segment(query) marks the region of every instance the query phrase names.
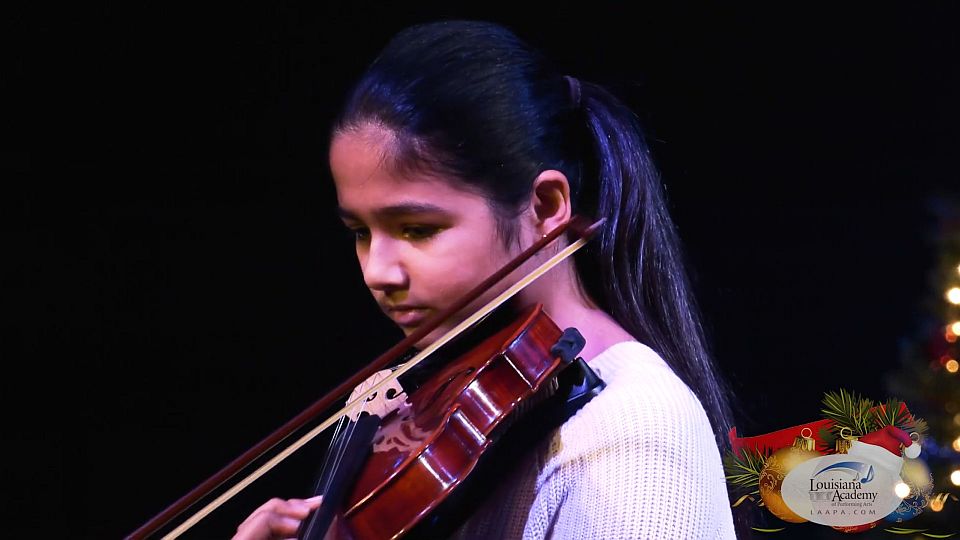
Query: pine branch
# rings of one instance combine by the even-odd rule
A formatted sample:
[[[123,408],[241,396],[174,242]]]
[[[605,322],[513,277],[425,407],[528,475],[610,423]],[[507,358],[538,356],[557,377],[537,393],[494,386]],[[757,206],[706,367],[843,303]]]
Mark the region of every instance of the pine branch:
[[[889,425],[891,426],[900,427],[906,422],[908,416],[905,411],[900,400],[893,398],[889,398],[885,403],[881,403],[874,411],[873,418],[875,431]]]
[[[921,418],[913,417],[912,422],[908,424],[909,429],[904,428],[908,432],[912,430],[918,433],[922,436],[927,434],[929,430],[929,426],[925,420]]]
[[[763,453],[743,447],[739,456],[732,451],[728,451],[723,459],[723,463],[726,480],[732,485],[742,490],[752,490],[751,493],[759,493],[759,476],[770,453],[768,449]]]
[[[925,421],[910,414],[903,401],[895,398],[889,398],[886,402],[876,407],[873,414],[874,430],[881,429],[887,425],[891,425],[910,433],[916,432],[919,435],[923,435],[928,431],[928,427]]]
[[[837,393],[827,392],[822,402],[825,407],[822,411],[824,417],[833,421],[832,430],[836,436],[840,436],[840,430],[845,427],[849,429],[853,437],[859,437],[873,431],[874,420],[869,412],[874,406],[873,401],[842,389]]]

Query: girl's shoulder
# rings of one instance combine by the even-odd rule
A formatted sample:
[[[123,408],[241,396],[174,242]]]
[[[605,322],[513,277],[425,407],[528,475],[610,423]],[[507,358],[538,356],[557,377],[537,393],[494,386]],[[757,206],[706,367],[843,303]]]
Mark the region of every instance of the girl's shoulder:
[[[631,445],[665,437],[675,437],[691,440],[706,440],[713,444],[713,432],[707,415],[699,399],[656,352],[640,342],[630,341],[615,344],[589,362],[590,367],[606,384],[605,388],[562,426],[559,435],[566,444],[585,445],[595,448],[612,444],[616,446]]]
[[[690,389],[677,375],[661,356],[645,344],[635,341],[626,341],[615,344],[593,359],[589,364],[597,374],[608,385],[604,391],[612,389],[611,395],[615,395],[621,399],[633,395],[635,404],[647,406],[662,404],[668,405],[677,400],[682,401],[694,400],[699,406],[699,401]]]

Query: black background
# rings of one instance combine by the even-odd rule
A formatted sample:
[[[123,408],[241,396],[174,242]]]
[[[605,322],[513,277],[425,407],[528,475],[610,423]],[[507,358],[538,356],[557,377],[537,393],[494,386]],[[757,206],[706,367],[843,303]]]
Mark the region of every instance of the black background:
[[[550,54],[571,75],[605,84],[634,108],[646,125],[688,256],[718,363],[740,400],[739,432],[753,435],[817,419],[823,392],[845,387],[879,400],[887,397],[881,376],[897,365],[900,344],[918,332],[926,315],[922,301],[930,292],[937,203],[958,197],[958,8],[954,2],[834,4],[616,3],[520,8],[518,4],[494,5],[263,2],[259,4],[151,3],[75,7],[68,11],[18,7],[7,13],[7,126],[12,136],[2,153],[4,176],[27,190],[14,198],[12,289],[14,352],[2,384],[9,419],[5,439],[14,457],[5,468],[7,508],[26,529],[44,537],[66,529],[71,537],[112,538],[128,533],[286,421],[400,337],[369,300],[333,210],[335,202],[325,162],[326,130],[351,82],[393,32],[411,23],[450,17],[498,20]],[[227,532],[266,496],[300,496],[314,470],[307,457],[262,480],[219,518]]]

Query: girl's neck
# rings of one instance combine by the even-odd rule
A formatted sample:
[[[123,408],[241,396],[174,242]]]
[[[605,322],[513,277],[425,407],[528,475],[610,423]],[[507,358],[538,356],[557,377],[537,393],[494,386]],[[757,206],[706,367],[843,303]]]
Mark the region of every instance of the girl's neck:
[[[541,303],[547,315],[562,329],[574,327],[582,334],[586,342],[580,356],[589,361],[616,343],[636,340],[614,318],[595,304],[581,289],[571,260],[561,264],[529,285],[524,291],[527,303]]]

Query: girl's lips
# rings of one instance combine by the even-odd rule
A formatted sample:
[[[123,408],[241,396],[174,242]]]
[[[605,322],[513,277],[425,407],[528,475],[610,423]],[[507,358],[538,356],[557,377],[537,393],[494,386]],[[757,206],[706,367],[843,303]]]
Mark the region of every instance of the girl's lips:
[[[412,327],[417,326],[423,322],[427,317],[428,311],[426,308],[390,308],[389,312],[390,316],[399,326],[406,327]]]

